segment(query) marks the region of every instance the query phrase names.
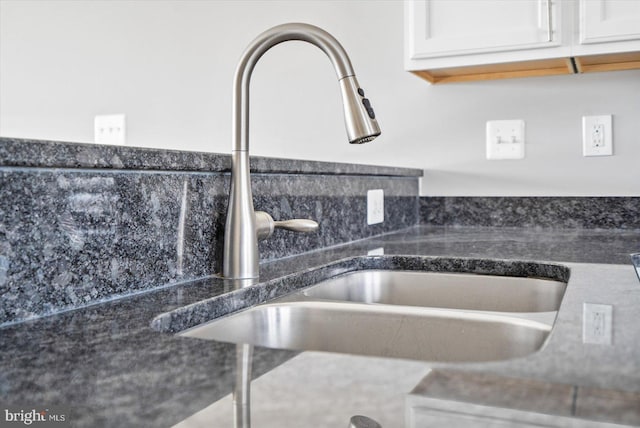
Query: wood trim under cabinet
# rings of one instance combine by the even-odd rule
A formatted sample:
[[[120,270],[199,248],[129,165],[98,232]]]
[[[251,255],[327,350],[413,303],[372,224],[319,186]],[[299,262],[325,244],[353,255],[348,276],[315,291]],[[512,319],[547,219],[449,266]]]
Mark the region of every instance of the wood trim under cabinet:
[[[502,79],[509,78],[543,76],[549,75],[572,74],[573,68],[569,60],[562,58],[552,59],[495,64],[426,70],[413,71],[411,72],[431,83],[447,83]]]
[[[415,70],[410,72],[433,84],[505,79],[510,78],[535,77],[554,75],[594,72],[640,69],[640,52],[595,55],[572,58],[560,58],[518,62],[447,68],[428,70]]]
[[[579,73],[626,70],[635,69],[640,69],[640,52],[627,52],[623,53],[607,54],[576,57],[575,60]]]

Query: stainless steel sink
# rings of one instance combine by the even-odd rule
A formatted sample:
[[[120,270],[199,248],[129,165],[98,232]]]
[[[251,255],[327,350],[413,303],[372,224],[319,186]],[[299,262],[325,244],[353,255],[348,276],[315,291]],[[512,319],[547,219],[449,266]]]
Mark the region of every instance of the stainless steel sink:
[[[303,296],[308,299],[359,302],[373,304],[380,304],[446,308],[509,312],[537,312],[558,311],[566,286],[564,282],[535,278],[527,278],[454,273],[440,273],[417,271],[366,270],[349,273],[326,280],[293,296],[294,301]]]
[[[362,355],[445,362],[477,362],[508,359],[525,356],[540,349],[551,330],[551,325],[531,320],[491,313],[432,308],[321,301],[298,301],[262,305],[193,328],[182,333],[184,336],[235,343],[242,343],[280,349],[326,351]]]
[[[551,330],[566,287],[564,282],[545,279],[496,276],[458,273],[438,273],[421,271],[363,270],[340,275],[266,304],[195,327],[180,334],[189,337],[281,349],[322,351],[438,362],[483,362],[523,357],[541,349]]]

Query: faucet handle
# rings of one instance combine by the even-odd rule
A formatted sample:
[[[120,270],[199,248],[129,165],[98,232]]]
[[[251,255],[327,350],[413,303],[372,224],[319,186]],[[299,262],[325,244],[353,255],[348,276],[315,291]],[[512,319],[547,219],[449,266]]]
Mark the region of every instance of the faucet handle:
[[[259,240],[267,239],[273,232],[275,228],[279,228],[295,232],[304,233],[315,232],[319,226],[317,222],[307,219],[293,219],[281,221],[274,221],[272,217],[267,213],[263,211],[255,211],[256,225],[256,233]]]
[[[274,221],[275,228],[279,228],[295,232],[304,233],[308,233],[317,231],[319,226],[317,222],[313,220],[307,219],[289,219],[291,220],[278,221]]]

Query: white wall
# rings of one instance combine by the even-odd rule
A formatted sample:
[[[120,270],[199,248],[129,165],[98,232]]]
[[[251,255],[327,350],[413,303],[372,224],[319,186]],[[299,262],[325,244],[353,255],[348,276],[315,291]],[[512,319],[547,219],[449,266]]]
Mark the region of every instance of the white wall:
[[[231,146],[231,81],[238,57],[249,42],[262,30],[286,21],[302,21],[319,25],[335,35],[349,52],[358,77],[375,107],[384,135],[372,143],[356,147],[346,143],[338,89],[332,67],[320,50],[298,41],[277,46],[258,63],[252,82],[252,154],[270,156],[425,168],[423,195],[609,195],[640,195],[640,71],[522,79],[432,86],[403,70],[403,5],[400,0],[286,1],[114,1],[0,0],[0,136],[89,142],[93,139],[93,116],[99,114],[126,113],[129,145],[227,153]],[[484,156],[484,128],[486,120],[524,118],[527,128],[527,158],[520,161],[487,161]],[[581,115],[614,114],[614,157],[584,158],[581,154]]]

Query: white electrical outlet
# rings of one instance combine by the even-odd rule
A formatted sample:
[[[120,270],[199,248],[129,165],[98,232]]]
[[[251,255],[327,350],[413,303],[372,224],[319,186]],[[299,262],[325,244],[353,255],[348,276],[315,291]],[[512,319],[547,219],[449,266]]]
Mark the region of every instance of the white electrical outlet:
[[[506,159],[523,159],[525,156],[525,122],[522,120],[495,120],[486,122],[486,157],[491,160]]]
[[[376,189],[374,190],[369,190],[367,193],[367,224],[369,225],[376,224],[384,222],[384,193],[383,189]]]
[[[367,255],[370,256],[379,256],[384,255],[384,247],[379,247],[369,250],[368,249]]]
[[[115,114],[111,115],[99,115],[94,117],[94,140],[97,144],[120,145],[124,145],[126,140],[126,123],[124,114]]]
[[[584,116],[582,119],[583,141],[583,156],[609,156],[613,154],[612,145],[612,115],[605,115],[603,116]]]
[[[599,344],[604,345],[611,345],[612,341],[612,329],[613,321],[612,317],[613,307],[610,305],[583,303],[583,343]]]

